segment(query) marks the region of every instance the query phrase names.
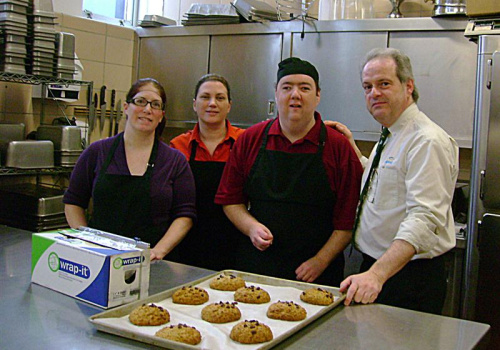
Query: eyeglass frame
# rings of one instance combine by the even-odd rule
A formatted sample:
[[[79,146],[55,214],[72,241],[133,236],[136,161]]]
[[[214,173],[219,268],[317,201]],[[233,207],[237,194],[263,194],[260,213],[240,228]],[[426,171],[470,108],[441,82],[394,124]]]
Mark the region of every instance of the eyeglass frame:
[[[137,106],[145,108],[148,104],[151,106],[151,109],[164,111],[165,105],[162,101],[158,100],[154,100],[150,101],[143,97],[137,97],[126,101],[127,103],[131,103]],[[136,99],[137,100],[140,99],[146,101],[146,103],[145,104],[141,106],[140,104],[136,103]],[[161,108],[156,108],[151,104],[154,102],[158,102],[161,104]]]

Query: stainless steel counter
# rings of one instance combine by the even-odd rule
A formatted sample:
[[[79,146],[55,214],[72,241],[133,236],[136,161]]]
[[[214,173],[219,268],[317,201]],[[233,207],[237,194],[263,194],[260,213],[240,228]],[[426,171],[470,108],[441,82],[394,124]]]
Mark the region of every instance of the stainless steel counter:
[[[155,348],[148,345],[98,331],[88,322],[88,317],[104,310],[97,307],[34,284],[30,284],[31,264],[31,232],[0,226],[0,312],[2,319],[0,330],[0,349],[108,349],[132,349]],[[473,349],[486,348],[489,326],[484,324],[458,319],[427,314],[381,305],[374,304],[347,307],[341,306],[333,310],[285,341],[279,344],[275,349],[329,349],[413,349],[424,350]],[[183,283],[198,279],[212,273],[211,271],[166,261],[151,264],[151,277],[150,294],[155,294]]]

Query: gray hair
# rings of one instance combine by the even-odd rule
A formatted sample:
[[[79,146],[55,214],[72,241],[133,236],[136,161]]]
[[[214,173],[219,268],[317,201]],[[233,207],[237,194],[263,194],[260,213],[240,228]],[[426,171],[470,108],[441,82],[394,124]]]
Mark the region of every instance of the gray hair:
[[[418,90],[416,86],[411,63],[410,58],[399,50],[392,48],[377,48],[370,51],[366,56],[363,64],[361,70],[360,74],[362,77],[362,72],[367,63],[374,59],[381,58],[389,58],[393,59],[396,65],[396,74],[401,83],[405,83],[409,80],[413,80],[414,84],[414,88],[412,93],[412,97],[415,103],[419,98],[419,94]]]

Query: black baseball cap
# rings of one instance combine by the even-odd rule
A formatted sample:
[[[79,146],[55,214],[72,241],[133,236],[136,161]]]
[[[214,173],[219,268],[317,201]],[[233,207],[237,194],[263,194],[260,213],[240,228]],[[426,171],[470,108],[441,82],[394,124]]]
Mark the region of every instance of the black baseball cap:
[[[296,57],[290,57],[280,62],[277,75],[277,83],[285,76],[295,74],[302,74],[310,76],[315,82],[318,87],[319,85],[319,74],[316,68],[309,62]]]

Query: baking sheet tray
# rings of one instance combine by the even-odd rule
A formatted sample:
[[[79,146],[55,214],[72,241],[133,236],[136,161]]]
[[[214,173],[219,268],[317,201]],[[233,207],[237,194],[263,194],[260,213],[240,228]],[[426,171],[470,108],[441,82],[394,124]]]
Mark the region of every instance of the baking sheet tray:
[[[276,278],[248,273],[234,270],[224,270],[194,281],[184,284],[135,302],[91,316],[88,320],[99,330],[146,343],[171,349],[243,349],[262,350],[271,348],[337,306],[345,299],[345,295],[339,293],[338,288]],[[201,319],[201,310],[206,306],[215,302],[224,301],[234,302],[234,292],[212,290],[209,286],[210,281],[220,274],[240,276],[246,281],[246,285],[259,286],[270,293],[271,301],[264,304],[247,304],[238,302],[237,306],[241,310],[242,316],[240,320],[224,324],[212,324]],[[273,333],[273,340],[269,342],[250,345],[237,343],[229,338],[229,334],[233,326],[239,322],[255,319],[269,326]],[[169,311],[171,318],[170,322],[164,325],[142,327],[131,324],[128,319],[130,312],[137,307],[148,303],[154,303],[165,308]],[[162,327],[184,323],[197,328],[203,337],[200,344],[193,346],[160,338],[153,335]],[[305,308],[307,312],[307,318],[297,322],[293,322],[270,319],[265,315],[270,304],[279,301],[293,301]],[[184,286],[197,286],[206,290],[209,295],[209,301],[201,305],[182,305],[173,303],[171,297],[174,292]],[[334,294],[334,303],[328,306],[311,305],[300,300],[301,291],[312,287],[326,289]]]

